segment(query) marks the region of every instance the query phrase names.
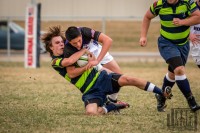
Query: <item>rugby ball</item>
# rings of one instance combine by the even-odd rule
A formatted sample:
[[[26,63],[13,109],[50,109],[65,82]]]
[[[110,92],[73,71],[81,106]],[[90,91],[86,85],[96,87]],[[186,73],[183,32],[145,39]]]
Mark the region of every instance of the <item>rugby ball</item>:
[[[87,65],[88,61],[88,56],[86,55],[81,56],[79,59],[78,59],[76,63],[78,67],[82,67],[86,65]]]

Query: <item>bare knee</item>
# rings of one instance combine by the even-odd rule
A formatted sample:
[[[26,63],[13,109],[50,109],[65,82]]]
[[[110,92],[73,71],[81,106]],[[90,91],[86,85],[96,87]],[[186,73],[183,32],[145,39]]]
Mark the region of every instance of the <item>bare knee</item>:
[[[98,112],[96,111],[88,110],[90,111],[86,110],[85,114],[88,115],[98,115]]]
[[[175,75],[181,75],[185,74],[185,67],[184,66],[180,66],[176,68],[175,69],[174,71]]]
[[[90,103],[92,104],[88,104],[86,107],[86,109],[85,114],[88,115],[97,115],[98,113],[98,108],[96,103]]]

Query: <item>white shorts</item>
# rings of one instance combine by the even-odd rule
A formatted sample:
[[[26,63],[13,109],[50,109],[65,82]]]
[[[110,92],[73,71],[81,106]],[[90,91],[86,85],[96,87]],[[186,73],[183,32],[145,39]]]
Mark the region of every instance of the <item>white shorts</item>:
[[[190,42],[190,52],[193,59],[197,65],[200,65],[200,44],[194,45]]]
[[[94,42],[90,42],[89,46],[88,44],[87,46],[88,50],[95,55],[96,59],[98,57],[101,51],[102,47],[99,43],[98,45],[93,43]],[[113,60],[113,58],[109,53],[108,51],[100,63],[101,64],[103,65],[108,63]]]

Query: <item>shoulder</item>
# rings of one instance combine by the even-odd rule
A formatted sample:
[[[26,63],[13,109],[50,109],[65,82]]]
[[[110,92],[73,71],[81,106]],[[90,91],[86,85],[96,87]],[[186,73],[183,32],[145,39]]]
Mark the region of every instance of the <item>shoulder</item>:
[[[166,0],[156,0],[152,5],[153,8],[161,7],[162,5],[166,3]]]
[[[190,5],[195,4],[195,1],[193,0],[181,0],[182,2],[182,3]]]
[[[150,10],[152,14],[157,15],[158,15],[160,10],[166,2],[166,0],[159,0],[155,1],[150,7]]]
[[[52,57],[52,59],[51,63],[52,67],[62,67],[61,63],[64,58],[60,56],[61,57]]]
[[[65,45],[64,48],[64,57],[67,58],[69,57],[76,52],[78,52],[78,50],[69,43]]]

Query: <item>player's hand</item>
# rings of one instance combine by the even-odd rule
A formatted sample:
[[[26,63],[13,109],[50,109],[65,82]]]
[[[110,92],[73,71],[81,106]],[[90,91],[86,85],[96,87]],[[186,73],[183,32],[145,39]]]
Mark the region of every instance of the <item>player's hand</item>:
[[[94,54],[90,52],[87,54],[88,58],[88,62],[90,62],[96,60],[96,58]]]
[[[147,44],[147,38],[145,37],[141,37],[139,43],[141,47],[145,47]]]
[[[182,26],[183,24],[182,25],[182,20],[178,18],[174,18],[172,22],[175,26]]]
[[[96,60],[92,60],[94,61],[89,61],[88,63],[90,68],[91,67],[96,66],[100,63]]]
[[[198,45],[199,44],[200,46],[200,34],[190,34],[189,38],[193,45]]]

